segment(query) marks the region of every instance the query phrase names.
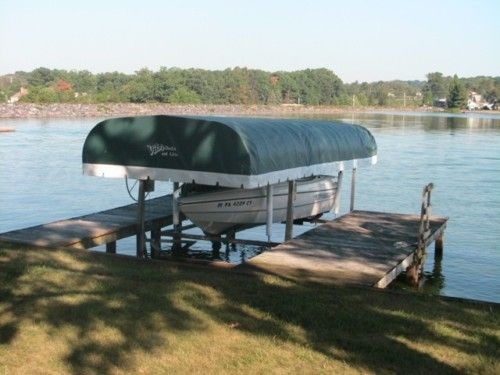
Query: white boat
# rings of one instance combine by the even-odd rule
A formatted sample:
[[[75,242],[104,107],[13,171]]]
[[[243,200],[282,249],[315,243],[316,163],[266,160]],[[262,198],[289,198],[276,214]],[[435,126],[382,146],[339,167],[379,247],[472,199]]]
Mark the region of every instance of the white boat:
[[[212,187],[212,191],[196,188],[201,185],[185,184],[178,202],[180,211],[207,234],[216,235],[238,229],[265,224],[267,217],[267,202],[266,187],[262,187],[250,189],[232,189]],[[328,176],[317,176],[296,180],[296,192],[294,201],[293,220],[317,217],[333,208],[338,185],[335,177]],[[273,222],[282,222],[286,220],[288,196],[288,182],[284,182],[273,185]]]

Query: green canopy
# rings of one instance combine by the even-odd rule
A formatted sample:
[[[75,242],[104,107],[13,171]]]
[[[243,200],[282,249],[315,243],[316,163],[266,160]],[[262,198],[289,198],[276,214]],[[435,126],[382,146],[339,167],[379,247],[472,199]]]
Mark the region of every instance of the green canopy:
[[[96,125],[87,136],[82,153],[84,174],[107,177],[123,177],[184,182],[193,182],[202,184],[250,188],[313,175],[331,175],[344,168],[346,161],[356,164],[361,160],[376,162],[377,145],[371,133],[362,126],[321,120],[221,117],[210,117],[164,116],[153,116],[117,118],[103,121]]]

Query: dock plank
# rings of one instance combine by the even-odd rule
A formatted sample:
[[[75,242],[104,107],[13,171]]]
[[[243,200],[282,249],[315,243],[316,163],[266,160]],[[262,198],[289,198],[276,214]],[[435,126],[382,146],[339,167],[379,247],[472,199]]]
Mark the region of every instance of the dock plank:
[[[8,232],[0,234],[0,243],[51,248],[65,247],[76,248],[89,248],[130,236],[134,235],[137,230],[137,204],[128,205],[81,216]],[[171,194],[146,201],[145,208],[146,212],[145,219],[146,229],[151,229],[153,225],[165,226],[172,223],[172,203]]]
[[[417,248],[418,240],[419,215],[389,213],[365,211],[355,211],[330,222],[326,223],[251,259],[243,266],[287,277],[304,279],[323,282],[345,284],[357,284],[384,287],[406,268]],[[429,242],[446,227],[447,218],[434,216],[431,220],[431,236]]]

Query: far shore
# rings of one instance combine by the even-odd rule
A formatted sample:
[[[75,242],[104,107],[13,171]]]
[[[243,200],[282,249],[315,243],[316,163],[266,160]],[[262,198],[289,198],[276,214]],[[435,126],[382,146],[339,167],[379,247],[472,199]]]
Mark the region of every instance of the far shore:
[[[312,106],[291,104],[273,105],[240,105],[234,104],[222,105],[200,104],[135,103],[74,104],[66,103],[43,104],[21,103],[9,104],[3,103],[0,107],[0,119],[33,118],[95,118],[148,115],[232,115],[255,116],[296,116],[303,115],[308,116],[337,114],[342,113],[388,113],[401,112],[414,113],[418,112],[443,113],[443,109],[428,107],[395,107],[361,106],[357,107],[347,106]],[[498,114],[500,111],[481,111],[477,113]]]
[[[46,104],[18,103],[14,104],[0,104],[0,118],[10,119],[19,118],[94,118],[124,116],[151,115],[167,114],[172,115],[204,115],[208,114],[219,115],[316,115],[352,112],[431,112],[437,110],[432,108],[417,107],[413,108],[377,107],[326,106],[285,105],[227,105],[189,104],[179,105],[159,103],[116,103],[94,104],[70,104],[66,103]]]

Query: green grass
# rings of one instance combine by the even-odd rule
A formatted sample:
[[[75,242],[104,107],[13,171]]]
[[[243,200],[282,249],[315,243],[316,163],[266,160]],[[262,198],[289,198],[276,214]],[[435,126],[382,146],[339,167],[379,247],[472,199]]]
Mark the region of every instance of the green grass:
[[[137,261],[84,252],[0,249],[0,374],[55,373],[201,373],[208,374],[231,373],[382,373],[499,373],[500,317],[497,305],[473,303],[407,293],[396,294],[357,288],[348,288],[299,283],[269,275],[245,275],[210,269]]]

